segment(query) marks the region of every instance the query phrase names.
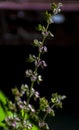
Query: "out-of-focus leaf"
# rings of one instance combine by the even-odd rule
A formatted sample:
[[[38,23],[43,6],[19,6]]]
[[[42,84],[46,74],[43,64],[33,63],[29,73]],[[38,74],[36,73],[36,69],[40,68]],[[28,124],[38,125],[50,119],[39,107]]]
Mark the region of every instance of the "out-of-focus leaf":
[[[1,123],[4,119],[5,119],[6,115],[4,110],[0,104],[0,125]]]
[[[5,127],[5,123],[0,122],[0,127],[6,128]]]
[[[35,125],[33,124],[32,130],[38,130],[39,128]]]
[[[0,101],[5,105],[7,102],[7,98],[1,90],[0,91]]]

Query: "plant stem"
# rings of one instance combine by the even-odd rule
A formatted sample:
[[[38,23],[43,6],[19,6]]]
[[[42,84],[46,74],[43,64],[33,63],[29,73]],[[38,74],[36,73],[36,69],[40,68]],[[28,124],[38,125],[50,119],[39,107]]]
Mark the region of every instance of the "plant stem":
[[[43,118],[43,120],[44,122],[49,113],[47,112],[46,112]],[[51,107],[51,109],[53,109],[55,105],[54,103]]]
[[[48,113],[46,113],[43,118],[43,120],[44,122],[46,118],[48,114]]]
[[[32,81],[31,84],[29,92],[29,96],[27,102],[27,106],[29,103],[31,98],[30,94],[31,96],[31,91],[34,86],[35,81]],[[47,36],[43,36],[42,43],[42,47],[44,44],[45,40]],[[49,23],[47,23],[46,30],[47,33],[49,27]],[[38,59],[40,59],[41,55],[41,54],[40,50],[38,54]],[[38,69],[37,65],[35,68],[35,71],[33,72],[37,73]]]

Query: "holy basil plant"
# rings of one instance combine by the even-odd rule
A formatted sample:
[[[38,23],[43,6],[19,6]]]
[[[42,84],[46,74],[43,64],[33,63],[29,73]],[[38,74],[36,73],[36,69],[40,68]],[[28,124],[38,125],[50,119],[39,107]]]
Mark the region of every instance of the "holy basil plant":
[[[34,39],[33,45],[38,49],[38,54],[36,55],[29,54],[28,61],[29,62],[34,66],[33,69],[29,69],[25,71],[26,78],[29,78],[30,82],[30,84],[22,84],[20,88],[16,87],[12,89],[12,93],[14,96],[14,101],[9,101],[11,100],[7,98],[1,90],[0,93],[0,126],[4,128],[6,130],[48,130],[50,129],[48,124],[46,121],[46,119],[48,115],[53,116],[55,116],[55,108],[62,108],[62,100],[66,98],[66,96],[62,96],[57,93],[52,93],[50,99],[51,100],[48,100],[44,97],[40,97],[39,91],[37,91],[35,90],[35,86],[39,84],[40,86],[40,82],[44,79],[42,79],[42,75],[39,74],[39,68],[43,68],[42,69],[47,66],[46,62],[41,58],[43,54],[47,52],[47,48],[45,44],[47,37],[54,37],[54,35],[50,32],[49,27],[53,22],[53,21],[52,17],[60,12],[60,6],[63,4],[59,3],[58,5],[54,3],[52,3],[51,6],[51,13],[48,11],[45,12],[46,26],[44,26],[40,24],[38,26],[38,30],[41,34],[42,36],[42,40]],[[34,101],[36,105],[37,103],[37,106],[33,104]]]

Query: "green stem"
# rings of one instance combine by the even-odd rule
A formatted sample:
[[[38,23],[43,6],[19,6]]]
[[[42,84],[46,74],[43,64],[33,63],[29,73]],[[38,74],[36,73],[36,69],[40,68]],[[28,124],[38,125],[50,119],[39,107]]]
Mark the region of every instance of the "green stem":
[[[34,85],[34,81],[32,81],[31,84],[30,90],[29,91],[29,96],[27,102],[27,107],[30,101],[31,96],[30,95],[31,95],[31,91]]]
[[[31,98],[30,94],[31,96],[31,91],[34,86],[35,81],[32,81],[31,84],[29,92],[29,96],[27,102],[27,106],[29,103]],[[43,36],[42,43],[42,47],[44,44],[45,40],[47,36]],[[38,58],[39,60],[41,56],[41,52],[39,52],[38,54]],[[35,68],[35,71],[33,72],[37,73],[38,69],[37,65]],[[49,27],[49,22],[46,27],[46,33]]]
[[[49,113],[47,112],[46,112],[43,118],[43,120],[44,122]],[[54,103],[51,107],[51,109],[53,109],[55,105]]]
[[[48,114],[48,113],[46,113],[43,118],[43,120],[44,122],[46,118]]]

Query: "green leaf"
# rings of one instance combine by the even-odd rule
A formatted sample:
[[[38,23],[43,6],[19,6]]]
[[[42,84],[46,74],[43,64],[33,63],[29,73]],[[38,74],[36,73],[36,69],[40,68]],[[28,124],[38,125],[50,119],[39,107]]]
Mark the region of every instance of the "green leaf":
[[[38,127],[37,126],[33,124],[32,130],[38,130],[40,128]]]
[[[63,96],[60,95],[56,93],[53,93],[52,96],[51,101],[54,105],[55,106],[61,108],[62,108],[62,100],[63,100],[67,97],[63,95]]]
[[[37,46],[39,45],[39,42],[36,38],[34,41],[34,45]]]
[[[24,117],[24,119],[29,119],[29,117],[28,113],[25,113],[25,110],[22,109],[21,112],[22,117]]]
[[[0,127],[6,128],[5,127],[5,123],[0,122]]]
[[[7,102],[7,98],[1,90],[0,91],[0,101],[5,105]]]
[[[40,24],[39,24],[37,28],[39,32],[40,31],[45,31],[46,30],[45,27]]]
[[[5,118],[6,116],[6,114],[4,110],[0,104],[0,125],[1,123]]]
[[[57,4],[56,3],[52,3],[51,5],[51,9],[54,10],[56,7],[57,9]]]
[[[48,18],[49,20],[51,16],[50,12],[49,14],[47,10],[45,13],[45,18],[47,22],[48,20]]]
[[[35,55],[29,54],[28,62],[34,62],[36,60],[36,56]]]
[[[45,111],[45,110],[49,105],[48,101],[45,97],[41,97],[43,98],[40,98],[40,103],[39,101],[40,105],[40,110]]]
[[[11,111],[7,111],[6,116],[8,116],[13,117],[13,113]]]

